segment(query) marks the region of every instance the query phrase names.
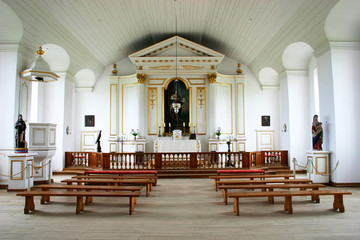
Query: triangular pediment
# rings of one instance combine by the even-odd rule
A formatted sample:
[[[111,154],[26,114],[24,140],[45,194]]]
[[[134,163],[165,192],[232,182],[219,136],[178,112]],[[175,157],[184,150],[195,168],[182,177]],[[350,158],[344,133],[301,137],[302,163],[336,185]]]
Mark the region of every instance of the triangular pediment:
[[[182,70],[192,70],[207,69],[215,70],[216,66],[224,59],[224,55],[201,45],[188,40],[179,36],[174,36],[170,38],[129,55],[130,60],[137,66],[139,70],[175,70],[173,69]]]
[[[170,38],[158,43],[141,50],[130,55],[129,56],[130,59],[138,57],[148,57],[165,56],[169,56],[176,53],[176,46],[178,46],[177,50],[178,52],[178,56],[193,56],[216,57],[224,57],[224,55],[215,51],[186,39],[179,36],[174,36]]]

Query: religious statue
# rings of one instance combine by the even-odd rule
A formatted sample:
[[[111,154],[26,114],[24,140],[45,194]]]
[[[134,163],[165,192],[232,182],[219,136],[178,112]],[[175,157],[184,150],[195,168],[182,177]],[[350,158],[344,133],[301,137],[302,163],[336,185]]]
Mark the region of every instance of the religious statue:
[[[323,134],[323,132],[322,123],[318,121],[318,115],[314,115],[313,117],[312,130],[312,136],[313,150],[322,150]]]
[[[100,130],[98,134],[97,139],[95,143],[96,145],[97,143],[97,152],[102,152],[101,147],[101,143],[100,138],[101,140],[101,134],[102,130]]]
[[[25,140],[25,135],[26,125],[24,120],[23,119],[21,114],[19,114],[18,117],[18,119],[15,125],[16,132],[15,139],[15,148],[27,148],[27,144]]]

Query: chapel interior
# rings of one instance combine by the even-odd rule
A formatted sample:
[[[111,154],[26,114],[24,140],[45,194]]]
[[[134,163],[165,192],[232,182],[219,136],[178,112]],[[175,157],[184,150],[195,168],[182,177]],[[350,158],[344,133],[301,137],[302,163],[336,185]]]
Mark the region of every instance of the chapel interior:
[[[360,232],[355,226],[359,221],[360,212],[355,203],[359,198],[360,174],[359,149],[360,89],[360,0],[125,0],[0,0],[0,107],[2,114],[0,121],[0,203],[14,201],[18,207],[10,207],[18,222],[26,224],[22,210],[23,198],[15,195],[17,191],[29,189],[30,180],[24,179],[19,186],[12,174],[25,171],[30,160],[32,164],[31,185],[55,182],[66,176],[88,170],[158,170],[159,182],[150,195],[149,206],[168,191],[167,200],[182,203],[191,201],[185,197],[189,189],[212,188],[212,180],[207,178],[219,170],[239,170],[264,169],[271,172],[299,174],[300,178],[309,178],[316,183],[323,183],[332,189],[351,191],[352,195],[344,196],[344,203],[349,206],[341,219],[349,224],[348,239],[354,239]],[[237,226],[222,210],[208,210],[202,205],[194,204],[183,212],[176,208],[173,222],[167,222],[169,228],[160,229],[164,235],[149,229],[143,236],[134,230],[120,237],[130,239],[168,239],[172,235],[177,239],[227,239],[237,234],[249,238],[269,236],[279,239],[287,236],[259,231],[239,232],[232,230],[221,237],[213,230],[213,235],[194,227],[186,234],[188,223],[183,224],[187,212],[205,211],[219,217],[220,226]],[[326,235],[295,229],[293,238],[346,237],[346,232],[335,228]],[[317,225],[307,206],[303,218],[322,229],[335,226],[338,214],[324,214],[324,225]],[[119,221],[126,225],[127,217],[139,218],[142,214],[166,211],[159,207],[141,209],[142,200],[139,196],[133,216],[126,216]],[[249,220],[244,226],[251,228],[251,221],[260,216],[259,224],[267,225],[260,211],[251,215],[250,210],[240,204],[240,218],[244,209]],[[8,230],[17,227],[17,223],[10,221],[4,237],[35,238],[35,230],[28,236]],[[194,201],[211,205],[211,195],[209,190],[204,201],[195,194]],[[165,222],[172,217],[157,218],[151,216],[151,226]],[[196,223],[209,224],[204,216],[200,214],[193,216]],[[105,215],[98,216],[95,211],[89,215],[112,225]],[[288,228],[288,218],[284,218],[278,232]],[[136,219],[133,228],[143,226],[145,220]],[[118,208],[102,206],[110,214]],[[90,225],[92,220],[86,214],[83,221]],[[65,214],[70,225],[75,220]],[[36,220],[47,226],[45,218]],[[325,202],[332,206],[332,196]],[[166,190],[160,190],[162,179]],[[294,199],[294,215],[298,206]],[[302,228],[306,228],[306,223],[298,223]],[[119,231],[106,226],[107,231]],[[9,218],[0,214],[0,220]],[[76,238],[81,238],[78,228]],[[49,215],[37,212],[41,217]],[[68,225],[58,225],[65,229]],[[178,189],[171,188],[175,183]]]

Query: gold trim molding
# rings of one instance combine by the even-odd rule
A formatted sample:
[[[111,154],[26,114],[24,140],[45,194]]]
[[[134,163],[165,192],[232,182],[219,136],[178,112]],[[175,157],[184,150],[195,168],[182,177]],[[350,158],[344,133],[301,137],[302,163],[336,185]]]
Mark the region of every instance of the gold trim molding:
[[[155,87],[150,88],[149,86],[148,91],[148,110],[147,108],[148,116],[148,135],[156,135],[157,133],[158,118],[157,116],[158,112],[157,101],[157,88]],[[153,109],[155,105],[155,133],[150,133],[150,108]]]

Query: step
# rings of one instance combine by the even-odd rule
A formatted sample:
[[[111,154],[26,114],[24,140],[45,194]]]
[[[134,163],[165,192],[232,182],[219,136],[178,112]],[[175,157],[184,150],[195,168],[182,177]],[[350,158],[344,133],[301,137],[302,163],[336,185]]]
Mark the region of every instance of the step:
[[[265,172],[267,173],[265,174],[293,174],[293,170],[269,170]],[[306,170],[296,170],[296,174],[306,174]]]
[[[211,177],[211,174],[182,174],[178,173],[180,174],[158,174],[158,178],[209,178],[210,175]]]

